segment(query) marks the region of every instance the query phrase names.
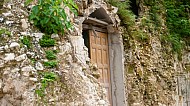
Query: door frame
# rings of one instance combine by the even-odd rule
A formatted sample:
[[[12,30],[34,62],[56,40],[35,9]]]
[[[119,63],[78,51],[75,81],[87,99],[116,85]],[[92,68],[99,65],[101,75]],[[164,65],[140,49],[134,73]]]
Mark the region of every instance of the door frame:
[[[93,29],[101,32],[107,32],[108,38],[108,48],[109,54],[108,52],[109,58],[110,68],[110,72],[111,90],[112,106],[127,106],[126,102],[125,91],[125,87],[124,82],[125,84],[124,71],[124,58],[123,43],[122,36],[120,32],[117,28],[113,27],[113,25],[101,25],[104,27],[95,27],[91,25],[88,25],[88,23],[84,23],[83,25],[82,23],[83,29],[83,30],[86,29],[92,30],[92,26],[93,28]],[[100,22],[99,24],[101,24]]]
[[[125,85],[124,68],[124,54],[123,41],[121,33],[111,25],[109,26],[107,26],[108,32],[109,51],[110,67],[111,75],[112,99],[112,106],[127,106],[125,94]]]

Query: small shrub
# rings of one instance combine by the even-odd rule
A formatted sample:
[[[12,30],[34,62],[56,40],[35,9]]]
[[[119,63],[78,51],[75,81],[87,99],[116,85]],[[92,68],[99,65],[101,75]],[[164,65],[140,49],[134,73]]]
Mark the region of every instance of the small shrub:
[[[183,44],[185,42],[189,42],[188,38],[190,38],[190,24],[189,17],[190,1],[186,0],[179,1],[175,0],[174,1],[168,0],[166,0],[164,5],[165,5],[167,11],[166,14],[166,24],[168,29],[170,33],[171,34],[167,36],[168,42],[169,40],[173,48],[173,52],[174,51],[180,55],[181,55],[181,52],[184,47]]]
[[[130,2],[127,0],[123,2],[122,2],[118,0],[110,0],[107,2],[114,6],[118,7],[118,12],[117,13],[119,16],[121,20],[121,25],[126,27],[127,28],[132,26],[135,25],[135,16],[132,12],[132,11],[129,10],[130,6]]]
[[[24,36],[22,40],[21,38],[21,42],[25,45],[28,47],[26,48],[31,48],[31,38],[28,36]]]
[[[34,92],[38,95],[38,96],[43,97],[45,96],[45,92],[44,94],[46,87],[47,89],[48,84],[57,80],[58,78],[58,76],[53,72],[42,72],[44,73],[40,73],[42,77],[41,80],[41,87]]]
[[[45,47],[50,47],[55,45],[55,40],[53,39],[42,39],[39,41],[40,45],[40,46]]]
[[[70,29],[72,25],[71,24],[70,20],[65,11],[65,9],[67,6],[70,10],[72,12],[76,15],[77,15],[77,11],[78,7],[77,6],[73,1],[74,0],[38,0],[38,4],[32,8],[31,14],[30,14],[29,18],[32,22],[33,20],[34,25],[38,28],[43,32],[47,34],[60,33],[64,34],[64,30],[66,29]],[[28,0],[25,2],[27,6],[32,0]]]
[[[46,58],[50,60],[56,59],[56,56],[54,51],[50,50],[44,52],[46,52]]]
[[[56,41],[53,39],[48,35],[43,35],[43,36],[42,40],[41,38],[39,42],[40,46],[45,47],[50,47],[55,45]]]
[[[44,66],[45,66],[49,68],[53,68],[57,67],[58,63],[57,61],[46,61],[48,62],[44,62]]]

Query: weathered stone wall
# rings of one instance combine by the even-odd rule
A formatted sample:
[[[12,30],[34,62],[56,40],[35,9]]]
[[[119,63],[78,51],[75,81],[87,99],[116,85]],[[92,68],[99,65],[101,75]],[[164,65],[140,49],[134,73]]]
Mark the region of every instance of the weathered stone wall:
[[[72,14],[70,17],[74,23],[74,31],[60,38],[58,35],[51,35],[52,38],[56,40],[56,45],[52,47],[41,47],[39,44],[39,39],[41,39],[44,34],[37,30],[28,20],[29,11],[32,5],[24,8],[24,1],[18,0],[13,0],[5,2],[2,8],[2,1],[0,5],[1,10],[0,11],[0,29],[3,33],[0,32],[0,102],[1,106],[27,106],[46,105],[53,106],[51,105],[62,106],[107,106],[108,104],[105,95],[105,90],[101,87],[96,78],[91,75],[93,66],[86,63],[89,62],[88,51],[84,44],[84,40],[82,37],[82,24],[85,19],[89,17],[90,14],[100,7],[104,8],[111,19],[113,23],[112,26],[118,26],[120,22],[116,14],[117,9],[99,0],[75,1],[78,3],[80,16],[75,18]],[[124,40],[127,44],[125,48],[125,60],[126,96],[127,96],[126,100],[129,106],[188,106],[190,98],[189,85],[190,84],[188,71],[190,70],[190,52],[188,46],[182,56],[182,60],[179,60],[176,55],[172,54],[171,49],[169,45],[163,45],[160,38],[161,33],[157,32],[147,32],[152,29],[144,27],[143,31],[148,34],[148,40],[145,42],[141,42],[136,39],[130,39]],[[59,79],[50,83],[45,91],[45,97],[41,98],[34,92],[42,86],[41,82],[42,78],[40,74],[42,72],[54,72],[58,75]],[[59,51],[56,56],[57,56],[58,66],[54,68],[48,68],[43,65],[44,62],[48,61],[45,55],[45,50],[55,50]],[[30,36],[31,48],[27,48],[20,40],[25,36]],[[141,14],[142,15],[148,14],[145,8]],[[141,17],[137,22],[137,27],[143,17]],[[166,26],[162,26],[163,30]],[[117,78],[118,80],[123,78]]]
[[[6,2],[3,6],[3,9],[1,10],[0,21],[1,30],[6,30],[0,34],[0,102],[1,106],[30,106],[43,105],[70,106],[104,106],[108,105],[105,95],[105,90],[101,87],[96,78],[91,75],[91,66],[85,63],[89,60],[86,47],[84,46],[84,42],[82,38],[82,23],[77,23],[83,21],[76,19],[74,26],[74,31],[65,37],[63,35],[62,39],[57,35],[51,35],[51,39],[52,38],[56,40],[55,46],[51,47],[42,47],[39,45],[39,41],[44,34],[40,32],[30,23],[28,19],[29,11],[32,5],[27,6],[29,7],[24,7],[24,1],[16,0]],[[44,72],[53,72],[58,75],[59,79],[53,82],[49,83],[47,88],[45,91],[45,95],[43,98],[38,96],[35,91],[41,87],[42,85],[40,73]],[[58,50],[57,56],[58,66],[54,68],[50,68],[43,65],[44,62],[48,61],[45,55],[46,50]],[[25,36],[30,36],[31,48],[29,48],[20,41]],[[96,0],[96,5],[103,4],[106,5],[102,1],[98,4]],[[92,5],[92,12],[99,7],[94,8]],[[78,18],[84,21],[85,18]],[[73,19],[73,14],[69,16]],[[84,12],[88,15],[91,13],[88,13]]]
[[[166,27],[165,22],[165,16],[164,12],[160,14],[159,22],[160,21],[162,26],[159,26],[158,30],[154,30],[154,23],[144,24],[142,20],[149,20],[150,16],[149,11],[150,7],[146,6],[142,3],[141,4],[142,14],[136,19],[136,23],[131,31],[137,32],[140,28],[141,32],[129,36],[129,38],[124,38],[125,42],[124,41],[125,47],[125,63],[126,85],[126,91],[127,101],[129,106],[188,106],[187,104],[189,100],[189,77],[190,79],[189,73],[190,69],[189,68],[190,61],[189,54],[190,52],[187,46],[183,52],[181,57],[172,52],[172,49],[170,44],[166,42],[163,42],[162,34],[165,34]],[[144,39],[136,37],[139,34],[146,35]],[[144,0],[139,0],[142,1]]]
[[[175,106],[189,106],[190,104],[190,89],[189,91],[190,87],[190,72],[189,74],[190,68],[189,69],[190,61],[190,54],[189,47],[186,48],[186,51],[183,52],[182,61],[178,62],[180,63],[175,63],[175,65],[174,65],[177,72],[176,79],[176,85],[177,83],[176,89],[175,101],[176,100]]]
[[[172,55],[168,53],[168,55],[164,50],[164,48],[162,48],[160,42],[157,37],[150,37],[151,43],[147,45],[139,44],[135,44],[135,49],[131,50],[131,49],[127,50],[126,59],[126,67],[125,67],[127,75],[126,76],[126,91],[128,96],[127,100],[129,104],[129,106],[142,106],[146,105],[151,106],[189,106],[187,105],[182,105],[189,101],[189,73],[186,71],[189,71],[188,66],[190,64],[189,57],[189,53],[188,51],[184,53],[182,61],[180,61]]]

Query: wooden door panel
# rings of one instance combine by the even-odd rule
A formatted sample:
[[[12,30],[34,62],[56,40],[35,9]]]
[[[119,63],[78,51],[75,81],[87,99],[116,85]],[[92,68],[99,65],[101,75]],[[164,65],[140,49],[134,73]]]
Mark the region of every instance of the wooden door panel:
[[[100,78],[99,79],[98,78],[99,82],[104,83],[103,80],[104,75],[103,74],[103,69],[100,68],[98,69],[100,74]]]
[[[91,55],[92,53],[91,57],[91,61],[92,63],[96,63],[97,62],[96,59],[96,48],[91,48]]]
[[[110,102],[111,105],[111,92],[110,75],[109,65],[108,44],[108,38],[107,34],[99,32],[96,32],[96,34],[92,33],[94,32],[92,31],[89,32],[90,36],[90,49],[91,63],[96,64],[97,64],[98,70],[100,74],[100,78],[98,80],[107,91],[107,95],[108,99]]]
[[[96,38],[96,44],[97,44],[101,45],[100,38],[98,35]]]
[[[102,50],[100,49],[98,49],[97,54],[97,62],[98,64],[102,64]]]

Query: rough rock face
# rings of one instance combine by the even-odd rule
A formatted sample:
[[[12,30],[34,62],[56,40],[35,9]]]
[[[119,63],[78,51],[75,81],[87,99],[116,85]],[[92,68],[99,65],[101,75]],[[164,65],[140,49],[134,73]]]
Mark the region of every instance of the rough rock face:
[[[189,46],[187,45],[182,54],[180,59],[179,56],[172,52],[172,49],[170,45],[166,43],[166,44],[162,42],[161,36],[166,28],[165,21],[165,15],[161,13],[160,18],[161,25],[159,28],[162,30],[155,30],[153,26],[143,25],[143,19],[149,19],[149,13],[148,15],[149,8],[141,4],[143,7],[142,9],[144,13],[136,20],[135,26],[132,31],[137,31],[139,28],[145,34],[147,35],[147,39],[143,41],[136,38],[130,38],[126,39],[124,43],[125,47],[125,63],[126,85],[126,91],[127,101],[129,106],[187,106],[189,99],[190,101],[189,83],[190,85],[189,78],[190,78],[189,74],[190,68],[189,70],[190,59],[189,55],[190,51],[189,50]]]
[[[88,65],[84,65],[79,61],[77,61],[73,53],[73,47],[71,43],[66,37],[63,37],[61,41],[57,35],[52,35],[51,38],[55,39],[56,45],[52,47],[44,47],[44,48],[39,45],[39,41],[44,34],[38,31],[28,20],[29,11],[24,6],[24,1],[14,0],[7,3],[4,3],[2,13],[0,16],[0,30],[4,32],[0,34],[0,102],[1,106],[21,106],[50,105],[63,106],[104,106],[108,105],[105,95],[105,92],[96,79],[90,73],[90,68]],[[36,90],[43,86],[41,81],[43,80],[40,74],[46,72],[55,72],[59,79],[47,84],[49,85],[44,92],[45,96],[41,97],[36,94]],[[44,65],[44,62],[48,61],[45,54],[46,50],[51,50],[58,51],[57,55],[56,53],[58,64],[55,68],[51,68]],[[23,43],[21,39],[24,39],[24,36],[30,38],[28,45]],[[79,45],[84,46],[84,44],[79,42],[77,45],[80,47]],[[81,49],[80,53],[82,52],[86,53],[85,49]]]
[[[173,97],[172,97],[175,91],[176,85],[174,78],[175,79],[174,67],[173,66],[174,60],[172,57],[172,55],[168,55],[163,52],[160,42],[156,37],[151,37],[150,40],[150,45],[145,45],[136,43],[135,45],[136,45],[134,50],[129,50],[126,56],[127,61],[126,66],[126,70],[127,76],[126,74],[127,84],[128,100],[129,106],[142,106],[146,105],[151,106],[155,106],[163,104],[167,104],[172,106],[172,101],[174,101]]]
[[[88,55],[88,51],[84,44],[84,40],[82,37],[82,22],[94,11],[101,6],[105,8],[107,14],[112,17],[113,25],[117,26],[120,22],[116,14],[117,10],[116,8],[107,6],[107,4],[101,0],[95,0],[93,1],[89,0],[77,1],[79,8],[79,15],[84,15],[74,19],[73,15],[70,16],[74,22],[74,30],[69,37],[64,37],[60,40],[59,36],[55,34],[51,35],[51,38],[55,39],[56,43],[54,47],[42,47],[38,44],[44,34],[40,32],[29,22],[28,17],[31,6],[27,7],[29,8],[24,7],[24,1],[20,0],[12,0],[7,3],[2,4],[4,0],[0,0],[0,17],[0,94],[0,102],[1,106],[27,106],[46,105],[53,106],[51,105],[62,106],[109,106],[105,96],[105,89],[102,88],[96,78],[91,75],[91,66],[85,62],[89,60]],[[125,48],[125,57],[126,91],[127,101],[129,106],[179,106],[186,105],[190,99],[189,85],[190,85],[189,77],[190,63],[190,50],[188,46],[183,53],[181,61],[176,56],[171,53],[171,48],[167,45],[162,45],[160,38],[160,33],[155,32],[149,33],[147,28],[143,27],[143,31],[150,34],[147,42],[140,42],[134,39],[129,39],[128,44]],[[40,97],[36,92],[42,85],[42,80],[44,79],[40,73],[44,73],[45,72],[54,72],[60,78],[48,84],[48,86],[44,91],[45,97]],[[45,53],[48,50],[54,50],[59,52],[56,55],[58,64],[55,68],[51,68],[44,65],[48,60]],[[30,38],[30,44],[25,44],[20,40],[27,36]],[[143,10],[144,14],[146,13],[146,9]],[[137,25],[139,22],[137,19]]]

